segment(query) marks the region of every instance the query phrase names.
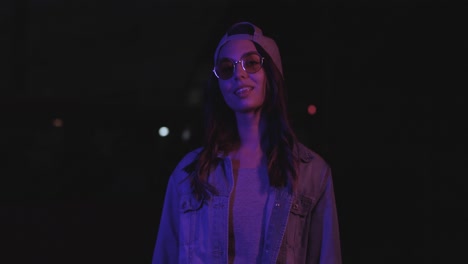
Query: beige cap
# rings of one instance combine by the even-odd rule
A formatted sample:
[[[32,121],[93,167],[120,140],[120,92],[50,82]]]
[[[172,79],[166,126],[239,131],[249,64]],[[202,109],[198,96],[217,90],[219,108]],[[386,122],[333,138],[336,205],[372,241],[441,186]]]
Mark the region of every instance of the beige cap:
[[[232,29],[240,25],[250,25],[252,28],[253,34],[241,33],[243,34],[228,34],[230,30],[223,36],[218,45],[216,49],[214,59],[214,63],[216,64],[218,60],[218,56],[220,48],[227,42],[231,40],[250,40],[258,44],[269,54],[272,59],[274,63],[283,76],[283,71],[282,67],[281,58],[278,47],[276,43],[273,39],[263,35],[262,30],[253,24],[249,22],[240,22],[233,25],[230,29]]]

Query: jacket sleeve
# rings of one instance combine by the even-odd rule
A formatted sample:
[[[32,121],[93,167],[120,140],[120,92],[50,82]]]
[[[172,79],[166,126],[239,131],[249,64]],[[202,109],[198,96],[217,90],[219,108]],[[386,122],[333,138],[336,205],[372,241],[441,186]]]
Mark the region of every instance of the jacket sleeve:
[[[334,191],[331,171],[329,166],[326,166],[322,172],[321,195],[318,200],[311,219],[311,227],[309,235],[309,245],[312,245],[312,249],[308,251],[307,259],[310,260],[306,263],[335,264],[341,264],[342,262],[339,227]]]
[[[177,183],[172,174],[167,185],[163,207],[158,230],[154,252],[153,253],[152,264],[157,264],[178,263],[179,247],[179,197],[177,189]]]

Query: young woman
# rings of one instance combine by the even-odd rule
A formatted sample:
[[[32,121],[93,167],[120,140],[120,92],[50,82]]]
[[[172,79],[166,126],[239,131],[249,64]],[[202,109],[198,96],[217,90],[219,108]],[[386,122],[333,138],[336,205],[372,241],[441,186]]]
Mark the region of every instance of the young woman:
[[[330,167],[322,157],[299,142],[289,124],[285,95],[285,88],[280,53],[274,40],[264,35],[260,28],[248,22],[241,22],[233,25],[220,41],[214,55],[213,77],[205,92],[205,115],[206,127],[204,145],[186,155],[178,164],[169,179],[152,263],[278,263],[337,264],[341,263],[339,228]]]

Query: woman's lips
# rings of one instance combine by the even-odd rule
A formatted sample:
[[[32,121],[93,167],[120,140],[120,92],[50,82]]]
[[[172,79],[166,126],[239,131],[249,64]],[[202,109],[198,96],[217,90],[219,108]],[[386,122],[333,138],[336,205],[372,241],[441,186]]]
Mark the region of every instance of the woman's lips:
[[[244,87],[237,89],[235,92],[236,95],[239,96],[245,96],[249,94],[252,89],[253,91],[253,87]]]

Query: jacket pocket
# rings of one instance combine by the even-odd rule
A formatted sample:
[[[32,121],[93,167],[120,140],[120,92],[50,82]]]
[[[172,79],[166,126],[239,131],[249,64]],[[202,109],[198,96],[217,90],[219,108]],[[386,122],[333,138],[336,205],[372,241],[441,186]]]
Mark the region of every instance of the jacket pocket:
[[[200,209],[201,205],[202,205],[202,201],[197,200],[193,195],[185,195],[181,197],[179,204],[179,208],[181,213],[187,213],[191,211],[195,211],[199,209]]]
[[[299,196],[295,196],[292,202],[291,209],[291,213],[300,217],[305,217],[312,210],[314,203],[313,199],[307,197],[303,195],[297,195]]]
[[[183,248],[183,254],[188,256],[193,254],[196,246],[202,238],[200,234],[201,228],[197,225],[201,224],[200,218],[201,216],[200,210],[202,206],[202,202],[197,200],[191,195],[184,195],[180,198],[179,207],[180,220],[179,227],[179,237],[181,245]]]
[[[311,198],[307,197],[303,195],[294,196],[291,206],[290,213],[287,226],[286,242],[289,248],[295,248],[296,253],[299,253],[298,249],[303,247],[307,240],[307,236],[310,228],[309,223],[310,215],[316,202]]]

